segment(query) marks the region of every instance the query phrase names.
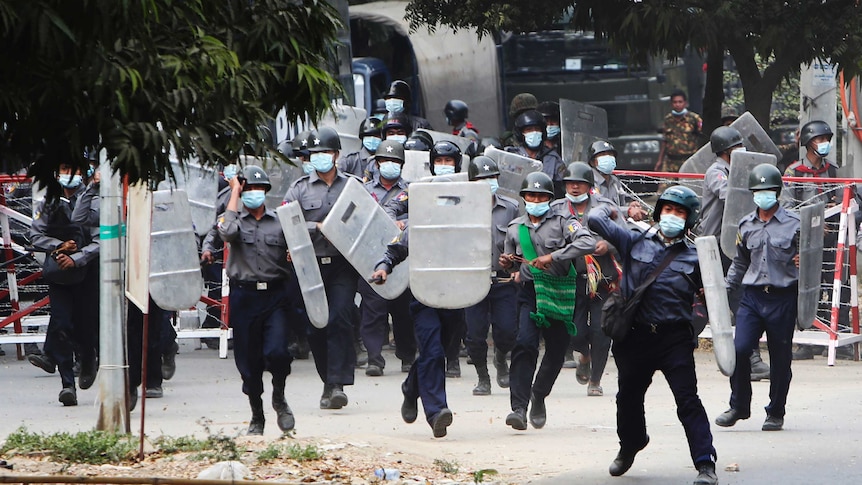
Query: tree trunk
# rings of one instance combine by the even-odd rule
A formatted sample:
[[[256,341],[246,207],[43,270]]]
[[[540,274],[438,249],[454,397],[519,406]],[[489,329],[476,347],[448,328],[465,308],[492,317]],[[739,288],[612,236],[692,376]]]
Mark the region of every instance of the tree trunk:
[[[723,74],[724,46],[712,46],[708,49],[707,56],[707,65],[705,91],[703,101],[703,133],[707,135],[720,125],[721,112],[721,108],[724,97]]]

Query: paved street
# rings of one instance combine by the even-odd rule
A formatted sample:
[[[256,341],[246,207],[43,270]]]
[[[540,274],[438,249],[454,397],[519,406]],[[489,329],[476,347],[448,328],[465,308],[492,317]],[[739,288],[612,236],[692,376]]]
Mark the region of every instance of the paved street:
[[[657,375],[647,397],[647,421],[651,442],[625,476],[611,479],[606,468],[617,452],[614,411],[615,365],[609,362],[602,398],[586,397],[586,387],[577,384],[573,370],[564,369],[553,393],[548,399],[548,425],[542,430],[513,431],[503,423],[509,409],[508,392],[495,387],[490,397],[473,397],[470,392],[475,383],[475,370],[462,362],[463,379],[447,379],[449,406],[456,414],[447,438],[436,440],[421,419],[412,425],[404,424],[399,416],[401,379],[394,355],[386,354],[390,365],[383,377],[369,378],[357,370],[356,386],[345,388],[351,403],[340,411],[324,411],[317,408],[321,386],[311,361],[297,361],[288,380],[288,400],[297,417],[297,436],[327,443],[367,444],[380,451],[382,461],[399,454],[405,461],[443,459],[458,462],[463,469],[495,468],[505,483],[658,485],[691,483],[696,474],[690,462],[683,431],[677,419],[672,397],[663,378]],[[827,367],[823,356],[811,361],[795,362],[784,432],[768,433],[760,431],[768,396],[768,381],[754,383],[753,417],[731,429],[712,427],[718,454],[719,481],[723,484],[831,484],[858,483],[862,478],[862,363],[839,360],[834,368]],[[147,431],[151,435],[203,435],[200,418],[211,420],[211,429],[232,435],[245,427],[250,414],[232,358],[220,360],[214,350],[194,350],[191,340],[182,340],[176,376],[165,384],[165,398],[148,401]],[[79,407],[63,408],[57,400],[60,379],[14,358],[14,346],[3,345],[7,355],[0,358],[0,410],[0,438],[22,425],[35,432],[90,430],[97,420],[96,388],[79,392]],[[727,408],[729,383],[718,371],[710,353],[697,352],[701,396],[711,420]],[[275,439],[279,433],[269,410],[265,439]],[[137,432],[139,411],[132,413],[133,427]],[[723,471],[729,464],[738,464],[739,472]]]

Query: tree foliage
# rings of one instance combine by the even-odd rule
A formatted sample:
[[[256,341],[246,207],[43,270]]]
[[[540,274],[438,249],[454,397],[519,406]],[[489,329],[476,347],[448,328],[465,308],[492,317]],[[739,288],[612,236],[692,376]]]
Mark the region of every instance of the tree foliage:
[[[134,180],[172,176],[168,160],[172,148],[181,161],[196,157],[205,164],[228,160],[250,141],[260,138],[258,127],[265,124],[280,106],[286,105],[291,117],[307,112],[315,116],[326,109],[339,86],[326,69],[340,20],[336,11],[324,0],[180,0],[31,0],[27,2],[0,0],[0,37],[5,47],[0,55],[0,155],[7,167],[30,165],[36,179],[52,181],[55,168],[62,162],[80,165],[85,147],[104,147],[114,168]]]

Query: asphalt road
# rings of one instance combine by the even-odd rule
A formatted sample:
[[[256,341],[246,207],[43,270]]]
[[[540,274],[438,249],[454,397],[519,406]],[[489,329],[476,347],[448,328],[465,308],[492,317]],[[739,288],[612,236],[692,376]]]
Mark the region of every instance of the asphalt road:
[[[657,374],[647,396],[647,420],[651,443],[638,457],[632,469],[621,478],[611,478],[606,471],[618,448],[615,425],[616,370],[611,360],[603,382],[605,397],[586,397],[586,388],[576,383],[574,371],[565,368],[548,400],[548,424],[541,430],[514,431],[503,423],[509,410],[509,393],[495,386],[490,397],[474,397],[470,392],[476,381],[474,369],[462,362],[462,379],[447,379],[447,389],[454,420],[447,437],[435,440],[422,420],[408,426],[399,415],[401,374],[394,356],[387,354],[390,366],[382,377],[372,378],[357,370],[356,385],[346,388],[351,403],[337,412],[318,409],[318,399],[322,388],[311,361],[297,361],[288,380],[288,400],[297,418],[297,436],[327,443],[363,443],[380,450],[381,458],[397,455],[403,459],[456,461],[464,469],[494,468],[501,473],[496,479],[506,483],[658,485],[691,483],[696,473],[690,461],[683,431],[677,419],[673,399],[663,378]],[[862,481],[862,363],[841,360],[827,368],[824,356],[811,361],[795,362],[784,432],[765,433],[760,430],[768,397],[768,381],[754,383],[753,417],[729,429],[712,427],[718,455],[719,480],[723,484],[848,484]],[[182,340],[176,376],[164,385],[164,398],[147,402],[147,433],[152,436],[205,435],[200,419],[210,420],[210,429],[234,435],[244,429],[250,416],[232,356],[221,361],[214,350],[194,350],[191,340]],[[21,425],[38,432],[81,431],[93,428],[97,420],[96,387],[79,393],[79,406],[65,409],[57,400],[60,379],[15,358],[13,345],[4,345],[7,355],[0,358],[0,440]],[[700,394],[711,420],[727,408],[730,384],[719,372],[709,352],[697,352]],[[272,411],[268,411],[265,440],[279,437]],[[139,426],[140,412],[131,414],[134,432]],[[738,473],[723,470],[731,464],[738,464]]]

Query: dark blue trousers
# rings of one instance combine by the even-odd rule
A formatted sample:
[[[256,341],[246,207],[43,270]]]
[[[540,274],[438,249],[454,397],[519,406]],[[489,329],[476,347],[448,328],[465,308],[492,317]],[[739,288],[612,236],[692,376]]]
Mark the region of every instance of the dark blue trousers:
[[[356,351],[354,345],[354,327],[353,314],[356,310],[354,301],[357,288],[357,273],[343,257],[332,257],[329,264],[319,264],[329,308],[329,318],[327,326],[321,329],[308,324],[308,341],[319,377],[324,384],[335,385],[352,385],[354,381],[354,371],[356,360]]]
[[[695,346],[690,324],[666,322],[658,325],[656,333],[652,333],[647,325],[637,325],[622,342],[613,342],[612,348],[618,370],[617,417],[617,431],[621,447],[627,449],[640,449],[645,443],[647,434],[644,409],[645,394],[652,381],[654,373],[658,370],[662,372],[674,396],[677,408],[677,415],[685,431],[693,463],[715,459],[716,455],[708,418],[697,392],[697,381],[693,351]]]
[[[288,293],[288,285],[283,282],[279,284],[270,284],[268,290],[260,290],[232,287],[230,293],[230,324],[233,329],[234,351],[234,359],[243,381],[242,392],[251,397],[260,397],[263,392],[263,371],[270,371],[274,381],[283,382],[291,370],[292,357],[288,349],[288,323],[291,313],[290,304],[296,296]]]
[[[574,320],[577,330],[577,334],[571,337],[571,345],[574,350],[590,358],[591,366],[590,382],[600,383],[607,363],[611,344],[611,339],[601,330],[602,312],[602,306],[608,293],[607,286],[600,285],[596,297],[591,299],[587,291],[586,278],[579,278],[577,288],[576,306],[574,312]]]
[[[513,349],[516,338],[518,326],[518,318],[517,287],[515,283],[493,283],[487,296],[479,303],[465,310],[467,325],[466,345],[470,356],[474,364],[487,364],[487,354],[488,350],[487,339],[489,327],[492,329],[495,348],[507,353]]]
[[[402,389],[406,398],[411,399],[421,398],[426,418],[430,422],[431,418],[447,405],[445,386],[445,346],[451,340],[459,314],[462,310],[442,310],[428,307],[414,299],[409,306],[413,318],[416,338],[419,348],[419,354],[405,380]]]
[[[43,352],[56,363],[63,387],[75,387],[75,379],[73,369],[75,353],[84,362],[95,359],[98,351],[99,319],[98,315],[99,303],[98,282],[99,278],[98,263],[88,265],[87,274],[81,283],[73,285],[48,284],[48,294],[50,299],[51,311]]]
[[[160,308],[150,298],[148,309],[147,381],[145,388],[161,387],[163,380],[161,368],[163,354],[170,350],[170,344],[176,340],[176,333],[170,321],[171,313]],[[141,375],[143,343],[143,314],[136,305],[128,302],[127,323],[128,376],[130,388],[137,388],[141,383]]]
[[[731,387],[730,406],[744,414],[749,414],[752,397],[752,389],[750,379],[751,371],[749,357],[764,331],[766,332],[770,367],[770,404],[765,408],[768,415],[778,417],[784,417],[786,401],[791,381],[792,339],[797,317],[797,292],[796,287],[767,293],[756,287],[745,287],[736,318],[736,331],[734,341],[736,353],[736,367],[730,379]]]
[[[410,303],[412,299],[412,295],[409,289],[393,300],[387,300],[375,292],[368,282],[360,278],[358,285],[358,290],[362,298],[360,309],[362,320],[360,334],[368,354],[368,363],[385,368],[385,361],[382,355],[382,349],[388,338],[388,316],[392,315],[392,329],[396,347],[396,357],[407,363],[411,363],[415,360],[417,348],[413,322],[410,312]]]
[[[519,328],[516,342],[512,350],[510,372],[510,400],[512,410],[522,409],[526,410],[532,393],[544,398],[549,395],[563,365],[566,349],[569,343],[569,335],[563,321],[549,320],[552,324],[547,328],[539,328],[530,318],[529,314],[536,311],[536,301],[535,290],[532,282],[527,282],[521,289],[518,300],[519,304]],[[540,337],[545,340],[545,353],[537,373],[536,366],[538,361]]]

